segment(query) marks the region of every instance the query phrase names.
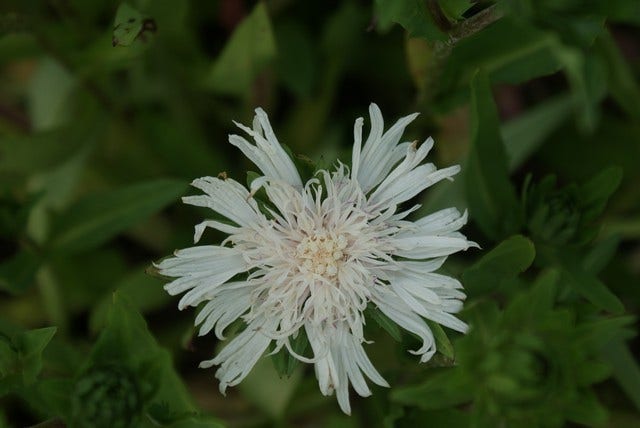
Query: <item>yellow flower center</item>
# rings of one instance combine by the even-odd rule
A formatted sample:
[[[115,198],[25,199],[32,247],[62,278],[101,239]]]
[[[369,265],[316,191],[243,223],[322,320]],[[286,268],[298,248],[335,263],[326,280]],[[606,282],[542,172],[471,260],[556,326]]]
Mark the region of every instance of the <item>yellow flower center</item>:
[[[306,273],[313,273],[329,277],[335,277],[338,272],[339,262],[344,259],[344,254],[343,250],[347,247],[347,239],[342,235],[332,236],[324,232],[305,237],[296,247],[296,255],[299,261],[299,267],[301,272]]]

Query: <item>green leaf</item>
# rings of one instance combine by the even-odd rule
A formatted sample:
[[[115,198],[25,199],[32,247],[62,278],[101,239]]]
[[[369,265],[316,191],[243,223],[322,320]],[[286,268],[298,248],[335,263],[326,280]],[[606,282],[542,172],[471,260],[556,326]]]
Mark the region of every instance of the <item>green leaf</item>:
[[[456,359],[455,358],[455,354],[453,346],[446,334],[443,328],[438,323],[428,320],[426,321],[434,336],[437,351],[452,360]]]
[[[577,114],[577,123],[581,130],[592,133],[596,128],[599,118],[599,104],[606,93],[606,72],[601,59],[593,54],[585,54],[576,48],[562,44],[557,40],[553,45],[552,52],[564,69],[571,88],[574,102],[574,108]]]
[[[399,327],[383,313],[376,307],[369,305],[366,310],[366,314],[368,315],[394,339],[399,342],[403,341],[402,340],[402,333]]]
[[[595,49],[600,56],[604,58],[607,71],[607,80],[609,89],[611,94],[616,101],[624,110],[627,115],[637,121],[640,117],[640,109],[637,108],[637,102],[640,97],[640,86],[637,81],[630,66],[625,59],[616,42],[613,38],[609,31],[603,31],[596,41]],[[638,10],[638,16],[640,16],[640,3],[636,2]]]
[[[155,21],[147,17],[126,3],[122,3],[118,8],[114,22],[112,41],[112,46],[122,46],[126,47],[131,45],[138,39],[143,37],[146,32],[155,32],[156,28]]]
[[[197,409],[180,377],[174,369],[170,353],[159,346],[149,331],[144,319],[124,296],[114,292],[107,324],[93,348],[85,368],[85,372],[93,367],[108,367],[112,366],[123,367],[132,373],[145,399],[145,407],[150,409],[165,409],[162,411],[153,411],[153,419],[163,424],[169,424],[197,414]]]
[[[237,27],[214,64],[208,76],[206,83],[213,90],[220,93],[239,96],[244,96],[248,94],[256,77],[276,56],[276,46],[265,4],[260,1],[255,7],[251,14],[244,19],[241,24]]]
[[[34,281],[35,275],[43,260],[36,254],[27,250],[22,250],[7,260],[0,263],[0,289],[8,292],[12,294],[19,294],[25,291]]]
[[[557,284],[560,277],[559,271],[555,269],[550,269],[544,271],[538,276],[530,289],[525,293],[520,294],[515,297],[505,311],[504,320],[507,325],[519,325],[523,323],[522,317],[538,317],[534,322],[538,322],[539,319],[545,319],[554,306],[557,293]]]
[[[282,377],[276,371],[271,361],[267,358],[260,358],[247,376],[239,386],[244,397],[270,416],[274,420],[281,419],[290,401],[295,398],[294,394],[298,385],[302,379],[302,368],[297,364],[297,369],[293,370],[290,376]]]
[[[19,358],[22,363],[22,373],[24,384],[28,384],[33,383],[40,372],[42,368],[42,353],[47,345],[53,337],[57,329],[56,327],[47,327],[39,329],[27,331],[18,335],[14,340],[17,349],[19,353]]]
[[[0,179],[7,175],[40,173],[62,164],[72,158],[88,141],[80,139],[78,131],[82,124],[72,129],[59,129],[28,135],[7,136],[0,139]]]
[[[603,212],[610,197],[620,185],[622,178],[622,169],[618,167],[610,167],[605,169],[579,187],[579,195],[582,212],[582,221],[587,222],[591,221],[599,216]]]
[[[502,125],[501,130],[509,165],[509,171],[515,171],[544,143],[549,135],[562,124],[572,111],[572,98],[568,95],[560,95],[529,108],[516,118]]]
[[[446,408],[459,405],[469,400],[472,396],[472,392],[466,379],[458,368],[449,368],[445,369],[433,369],[423,382],[418,385],[398,388],[393,389],[390,394],[391,400],[406,405],[415,406],[426,410]]]
[[[619,246],[621,239],[618,235],[612,235],[595,244],[591,250],[586,255],[583,260],[583,266],[587,272],[595,275],[602,271],[615,256]]]
[[[290,354],[285,347],[275,354],[271,355],[271,358],[276,371],[280,377],[291,377],[294,371],[299,364],[299,360]],[[290,344],[293,351],[299,355],[304,355],[307,349],[309,344],[307,336],[304,331],[299,331],[296,337],[290,340]]]
[[[203,416],[204,417],[191,417],[176,421],[165,427],[167,428],[223,428],[225,425],[215,418]],[[153,423],[152,427],[156,427],[158,424]]]
[[[468,292],[473,295],[478,295],[485,294],[499,288],[501,283],[507,280],[515,278],[519,274],[525,271],[532,263],[535,257],[535,248],[532,242],[528,239],[519,235],[515,235],[505,240],[499,244],[470,267],[465,270],[463,274],[463,281]]]
[[[408,31],[411,36],[416,37],[422,37],[428,40],[445,40],[445,34],[438,27],[435,22],[424,1],[418,0],[375,0],[375,8],[379,27],[385,29],[389,27],[392,22],[398,23]]]
[[[640,3],[635,0],[609,0],[605,2],[596,0],[585,1],[580,3],[580,8],[586,13],[595,14],[607,17],[609,21],[625,23],[632,25],[640,26]]]
[[[93,193],[80,200],[70,207],[67,212],[59,221],[55,228],[51,243],[53,249],[59,251],[80,251],[96,247],[160,210],[174,201],[185,192],[187,185],[181,181],[166,179],[158,179],[100,193]]]
[[[452,20],[459,20],[463,19],[463,14],[474,5],[471,0],[446,0],[439,2],[440,6],[445,14]]]
[[[499,131],[500,127],[496,107],[493,101],[487,75],[479,71],[471,82],[471,146],[464,176],[467,199],[471,215],[485,235],[496,240],[518,231],[521,221],[520,207],[517,201],[515,191],[509,180],[506,156],[503,142]]]
[[[552,74],[560,69],[560,64],[551,51],[555,38],[550,34],[542,31],[522,21],[509,16],[505,16],[484,29],[459,41],[455,46],[445,64],[438,84],[441,88],[442,97],[449,97],[452,90],[466,84],[473,76],[477,69],[483,69],[491,77],[491,81],[515,84],[530,80],[536,77]]]
[[[129,301],[137,311],[144,313],[160,309],[170,300],[170,296],[162,290],[162,282],[161,280],[146,273],[142,266],[126,276],[115,285],[115,290]],[[112,299],[111,292],[104,298],[96,305],[92,308],[89,324],[91,331],[97,332],[103,327],[106,322]]]
[[[30,385],[34,383],[43,366],[42,355],[45,348],[52,338],[56,331],[56,327],[47,327],[18,333],[10,337],[0,332],[0,396],[4,395],[12,390],[19,389]]]
[[[640,367],[636,358],[629,349],[627,345],[621,340],[615,340],[608,343],[602,350],[602,355],[612,367],[614,377],[624,391],[635,406],[638,411],[640,411]]]
[[[563,278],[576,292],[591,302],[596,307],[607,311],[614,314],[619,314],[624,312],[624,306],[617,296],[610,291],[605,284],[596,277],[585,270],[579,258],[574,254],[572,254],[567,251],[563,251],[563,254],[559,255],[561,261]]]
[[[607,421],[608,417],[607,411],[599,401],[595,393],[590,390],[585,390],[572,403],[567,410],[567,418],[574,422],[590,426],[601,425]]]
[[[299,23],[292,21],[282,23],[275,28],[275,33],[278,49],[277,64],[276,64],[278,75],[285,87],[298,97],[305,98],[311,96],[317,74],[317,63],[316,54],[312,40],[307,30]]]
[[[46,57],[40,61],[36,72],[30,83],[29,90],[29,112],[33,128],[38,131],[51,130],[70,119],[71,110],[69,101],[70,95],[76,84],[76,79],[61,65],[52,59]]]

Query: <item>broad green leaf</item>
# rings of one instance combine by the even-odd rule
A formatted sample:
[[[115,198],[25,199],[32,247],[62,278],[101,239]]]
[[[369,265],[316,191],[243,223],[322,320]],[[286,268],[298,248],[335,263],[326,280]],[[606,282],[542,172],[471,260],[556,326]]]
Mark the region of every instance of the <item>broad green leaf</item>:
[[[496,109],[492,96],[487,76],[482,72],[478,72],[473,79],[471,87],[471,146],[464,175],[466,195],[471,216],[477,223],[481,230],[491,239],[496,240],[516,232],[519,228],[522,217],[513,186],[509,180],[506,155],[500,132],[500,126]]]
[[[125,277],[115,285],[115,291],[129,301],[137,311],[144,313],[159,309],[165,305],[170,299],[169,295],[162,290],[162,284],[161,280],[146,273],[142,266]],[[92,331],[97,332],[102,328],[106,321],[109,309],[111,305],[112,298],[111,293],[92,308],[89,324]]]
[[[601,351],[603,356],[611,366],[613,370],[613,376],[635,406],[638,411],[640,411],[640,367],[636,358],[629,349],[627,345],[621,340],[615,340],[609,342]]]
[[[211,417],[190,417],[179,420],[172,423],[168,425],[162,425],[163,427],[170,428],[222,428],[225,426],[220,421],[216,419]],[[157,423],[150,421],[149,427],[158,427]]]
[[[573,101],[569,95],[561,95],[545,101],[530,108],[514,119],[503,124],[501,128],[501,133],[504,143],[509,165],[509,171],[516,171],[546,140],[548,136],[564,122],[571,112]]]
[[[577,114],[577,122],[580,128],[587,132],[593,132],[596,128],[599,118],[599,104],[606,93],[606,72],[601,59],[593,54],[585,54],[580,50],[570,46],[564,45],[556,41],[553,45],[552,51],[555,57],[563,67],[571,87],[574,103],[574,108]]]
[[[593,247],[585,256],[582,263],[586,271],[592,274],[596,275],[601,272],[614,257],[615,256],[621,241],[621,237],[617,235],[611,235],[601,241],[596,243]]]
[[[531,288],[524,293],[519,293],[511,302],[506,310],[504,316],[505,324],[510,325],[515,325],[522,324],[522,317],[528,318],[528,314],[532,314],[539,319],[545,319],[553,308],[555,302],[557,291],[557,284],[560,277],[559,271],[555,269],[550,269],[542,272],[536,279]]]
[[[432,15],[427,7],[426,2],[419,0],[375,0],[375,10],[380,28],[385,29],[389,27],[392,22],[399,24],[407,30],[412,37],[422,37],[428,40],[444,40],[445,35],[437,26]]]
[[[573,101],[570,95],[561,95],[530,108],[514,119],[502,124],[500,131],[503,139],[508,160],[509,173],[513,173],[540,147],[545,143],[547,139],[566,119],[572,111]],[[468,208],[464,195],[464,181],[459,179],[452,182],[437,183],[429,193],[419,212],[424,214],[449,207],[454,206],[462,211]],[[462,160],[461,165],[463,171],[466,171],[466,163]]]
[[[317,59],[314,45],[308,31],[300,24],[293,21],[282,23],[274,28],[278,49],[278,53],[276,67],[278,72],[278,76],[286,88],[298,97],[305,98],[311,95],[316,78],[318,74],[317,67]]]
[[[214,64],[209,74],[206,82],[209,87],[217,92],[230,95],[243,96],[248,94],[255,79],[258,75],[276,56],[276,46],[269,17],[264,2],[258,2],[251,14],[244,19],[241,24],[237,27]]]
[[[605,169],[589,180],[580,186],[579,194],[582,211],[582,221],[587,222],[591,221],[596,218],[603,212],[610,197],[620,185],[622,178],[622,169],[618,167],[610,167]]]
[[[609,21],[624,23],[637,26],[640,26],[640,2],[633,0],[608,0],[605,2],[597,0],[590,0],[585,2],[580,2],[581,9],[586,13],[595,14],[607,17]]]
[[[12,391],[13,390],[19,390],[34,383],[43,366],[42,358],[42,354],[45,348],[52,338],[56,331],[56,327],[49,327],[39,329],[23,331],[10,336],[0,332],[0,396]]]
[[[444,66],[439,84],[443,96],[449,96],[450,91],[462,85],[466,85],[478,68],[485,70],[493,82],[518,83],[526,81],[536,77],[552,74],[560,69],[560,64],[550,51],[554,41],[553,36],[512,17],[506,16],[482,30],[458,42],[453,49]]]
[[[640,117],[640,110],[637,106],[637,102],[640,97],[640,86],[637,81],[630,66],[623,56],[618,46],[609,31],[604,31],[597,40],[595,48],[598,54],[604,58],[607,71],[607,76],[608,86],[611,94],[616,101],[624,110],[627,115],[637,121]],[[640,2],[636,2],[638,10],[638,16],[640,16]]]
[[[429,68],[435,59],[434,56],[434,48],[433,44],[421,38],[413,37],[407,37],[405,40],[405,49],[408,69],[415,85],[418,90],[419,97],[424,96],[425,90],[429,88],[428,79],[432,78],[429,72]]]
[[[166,179],[159,179],[100,193],[93,193],[80,200],[70,207],[67,212],[59,221],[55,228],[51,243],[52,248],[59,251],[78,251],[90,249],[100,245],[118,234],[155,213],[174,201],[185,192],[187,185],[181,181]]]
[[[525,271],[532,263],[535,257],[535,249],[533,243],[528,239],[520,235],[516,235],[509,238],[500,243],[493,249],[487,253],[478,261],[464,271],[463,276],[463,281],[467,290],[470,294],[477,295],[485,294],[499,288],[501,283],[506,280],[514,278],[519,274]]]
[[[597,277],[585,270],[580,261],[576,256],[565,251],[560,257],[562,265],[563,280],[567,282],[574,290],[592,303],[595,307],[605,310],[614,314],[619,314],[624,312],[624,306],[617,296],[610,291],[605,284],[600,281]]]
[[[608,418],[608,414],[606,410],[599,401],[595,393],[591,390],[587,390],[582,392],[580,397],[571,404],[567,412],[568,419],[574,422],[588,426],[600,426],[606,422]]]
[[[159,424],[172,426],[171,424],[197,415],[197,410],[185,386],[173,367],[172,358],[168,351],[160,347],[149,331],[144,319],[127,299],[115,292],[107,323],[93,348],[88,362],[85,367],[84,372],[90,371],[92,367],[122,367],[131,372],[139,385],[150,417]]]
[[[293,370],[290,376],[283,377],[278,374],[269,358],[261,357],[251,371],[239,386],[244,396],[250,401],[273,419],[278,419],[282,417],[290,400],[295,399],[293,395],[302,378],[302,368],[298,364],[297,369]]]
[[[29,384],[35,382],[37,376],[40,372],[42,368],[42,354],[45,348],[56,332],[56,327],[48,327],[39,329],[26,331],[18,335],[14,340],[22,366],[22,375],[24,384]]]
[[[29,88],[28,101],[31,123],[35,131],[44,131],[53,129],[68,120],[71,112],[69,100],[70,95],[76,84],[76,80],[62,65],[50,58],[45,58],[39,62],[38,68],[31,81]]]
[[[227,162],[226,152],[214,148],[207,140],[202,130],[194,119],[188,117],[189,112],[182,112],[174,116],[170,116],[154,112],[142,111],[138,117],[137,124],[145,135],[144,139],[151,151],[160,158],[171,174],[189,179],[200,176],[217,174],[225,169]],[[177,140],[181,144],[176,144]]]
[[[147,33],[156,31],[156,26],[155,21],[147,17],[132,7],[127,3],[122,3],[118,8],[114,22],[112,41],[113,47],[122,46],[126,47],[132,45],[136,39],[142,38]]]
[[[71,129],[59,129],[28,135],[6,136],[0,139],[0,178],[4,178],[4,175],[27,174],[40,173],[62,164],[79,151],[87,142],[79,138],[78,127]]]
[[[443,11],[450,19],[454,20],[458,20],[463,19],[463,14],[474,5],[471,0],[446,0],[438,2]]]
[[[448,368],[446,369],[432,370],[428,377],[421,384],[413,386],[395,388],[391,391],[390,396],[392,401],[429,410],[451,407],[459,405],[469,400],[472,396],[472,392],[466,379],[458,368]]]
[[[0,289],[8,292],[12,294],[19,294],[25,291],[34,281],[35,275],[42,262],[41,257],[27,250],[22,250],[10,258],[0,263]]]

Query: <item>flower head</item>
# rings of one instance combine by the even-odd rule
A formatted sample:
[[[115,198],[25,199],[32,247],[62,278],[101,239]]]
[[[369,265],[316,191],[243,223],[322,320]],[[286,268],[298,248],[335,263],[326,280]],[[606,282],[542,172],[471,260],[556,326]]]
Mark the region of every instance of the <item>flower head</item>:
[[[348,393],[349,383],[361,397],[371,395],[365,376],[375,384],[389,386],[369,360],[364,350],[364,310],[372,304],[394,322],[422,339],[422,346],[413,352],[425,363],[436,351],[433,335],[424,318],[464,333],[468,326],[453,315],[460,310],[465,296],[458,280],[435,272],[449,255],[475,245],[457,231],[468,219],[454,208],[442,210],[413,222],[405,219],[417,206],[403,211],[400,205],[442,179],[449,179],[461,169],[457,166],[438,170],[432,163],[422,163],[433,145],[431,138],[421,145],[400,141],[405,128],[418,114],[405,116],[384,133],[382,115],[376,104],[370,106],[371,130],[366,141],[362,143],[363,118],[355,121],[352,161],[350,168],[339,162],[333,171],[321,170],[304,184],[291,158],[278,141],[263,110],[257,109],[252,128],[235,123],[255,141],[254,145],[239,135],[231,135],[228,140],[246,155],[264,175],[254,180],[248,189],[232,179],[207,177],[196,179],[192,184],[206,194],[186,197],[183,202],[210,208],[229,221],[207,220],[195,227],[195,242],[199,240],[206,227],[214,228],[229,235],[219,246],[198,246],[181,250],[156,265],[163,275],[177,278],[164,287],[171,295],[185,293],[178,304],[180,308],[204,304],[196,319],[202,336],[213,330],[223,340],[224,329],[239,318],[247,325],[214,359],[201,363],[201,367],[219,366],[216,373],[221,391],[242,381],[273,342],[276,352],[284,348],[295,358],[314,365],[321,392],[326,396],[335,392],[340,406],[345,413],[350,413]],[[289,341],[299,334],[306,334],[313,353],[310,357],[296,354]],[[254,196],[263,188],[269,201],[260,202]]]

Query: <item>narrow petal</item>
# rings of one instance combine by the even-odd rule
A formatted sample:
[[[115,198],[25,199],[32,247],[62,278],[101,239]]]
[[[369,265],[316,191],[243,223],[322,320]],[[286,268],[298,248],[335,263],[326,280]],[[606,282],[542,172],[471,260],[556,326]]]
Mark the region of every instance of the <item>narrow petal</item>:
[[[402,147],[402,151],[398,152],[398,143],[407,125],[417,117],[417,113],[399,119],[387,132],[383,134],[384,122],[380,110],[376,104],[371,104],[369,109],[371,122],[371,130],[366,142],[362,150],[357,174],[352,174],[360,184],[364,192],[367,193],[381,182],[393,167],[401,158],[406,147]]]
[[[220,393],[225,394],[227,386],[234,386],[241,382],[251,370],[260,357],[264,354],[272,339],[261,332],[262,328],[271,329],[275,328],[275,323],[271,320],[267,322],[263,320],[254,320],[247,328],[232,340],[214,359],[201,362],[200,368],[208,368],[214,365],[220,365],[215,375],[220,381]]]
[[[460,171],[460,167],[457,165],[444,169],[436,170],[434,164],[425,164],[418,167],[400,177],[394,182],[383,189],[379,192],[374,192],[370,199],[370,203],[384,207],[399,204],[412,198],[428,187],[444,179],[449,179]]]
[[[193,205],[207,207],[217,212],[225,217],[241,226],[254,225],[262,220],[263,216],[260,212],[257,204],[250,196],[249,191],[236,181],[231,179],[222,180],[214,177],[203,177],[193,181],[192,185],[204,191],[207,195],[188,196],[183,198],[184,202]]]
[[[212,228],[220,231],[227,234],[233,234],[238,232],[239,228],[213,220],[207,220],[202,222],[195,226],[194,239],[194,243],[199,242],[206,228]]]
[[[277,139],[269,122],[267,114],[260,107],[255,110],[256,115],[253,122],[253,129],[238,123],[234,122],[238,127],[246,132],[253,138],[256,144],[255,146],[249,143],[241,137],[237,136],[230,136],[229,142],[237,147],[269,178],[276,179],[280,179],[296,187],[301,188],[303,184],[294,163]]]
[[[415,334],[421,338],[423,342],[422,347],[417,350],[410,352],[421,356],[421,362],[426,362],[432,357],[436,350],[433,334],[422,318],[418,315],[401,299],[394,292],[380,288],[372,295],[372,300],[384,314],[401,327]]]
[[[248,310],[251,304],[250,296],[253,288],[244,281],[239,283],[227,283],[224,287],[220,287],[213,297],[202,309],[198,314],[195,321],[195,325],[200,325],[199,336],[207,335],[211,330],[215,328],[215,334],[219,339],[224,340],[224,330]]]
[[[175,256],[163,260],[156,266],[162,275],[179,278],[165,285],[165,290],[172,295],[176,295],[191,289],[179,302],[180,309],[190,305],[194,306],[200,303],[211,292],[237,274],[244,271],[248,268],[240,252],[231,248],[215,246],[202,246],[176,251]]]
[[[354,144],[352,152],[352,161],[351,176],[355,179],[358,175],[361,154],[362,144],[362,136],[363,118],[359,118],[355,120],[354,129]]]
[[[376,200],[381,192],[382,193],[391,186],[418,166],[426,157],[433,146],[434,142],[431,137],[418,148],[415,142],[408,146],[404,160],[391,171],[377,188],[371,196],[371,200]]]

